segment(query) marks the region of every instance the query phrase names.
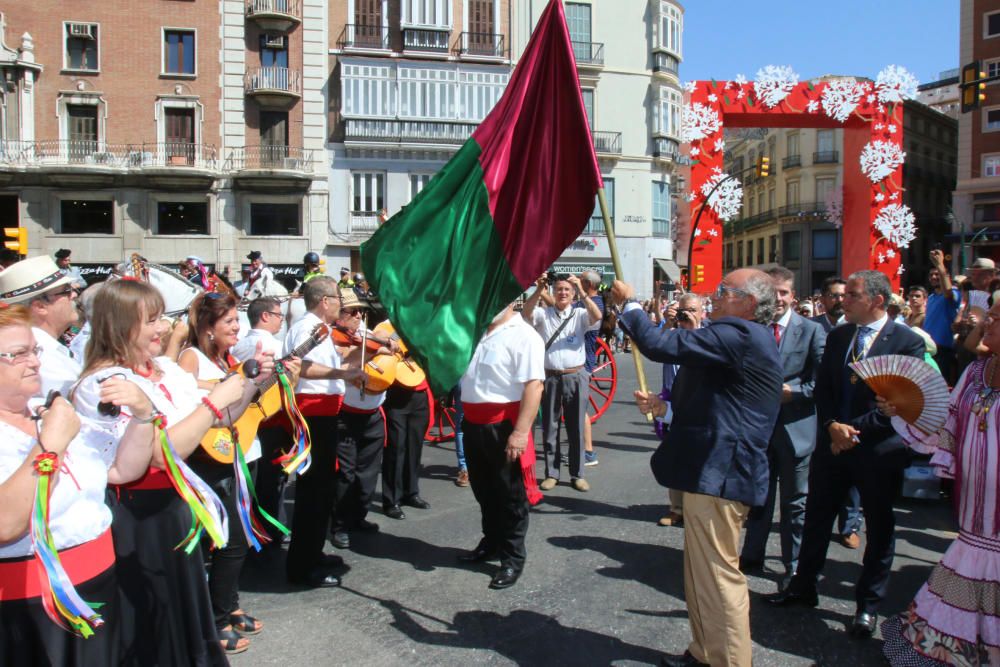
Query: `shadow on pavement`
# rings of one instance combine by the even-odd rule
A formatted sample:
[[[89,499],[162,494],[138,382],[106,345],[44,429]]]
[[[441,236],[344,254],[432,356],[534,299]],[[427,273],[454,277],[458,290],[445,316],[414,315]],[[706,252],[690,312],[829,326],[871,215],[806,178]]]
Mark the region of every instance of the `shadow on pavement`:
[[[567,537],[549,537],[548,542],[558,548],[570,550],[591,550],[602,554],[608,558],[620,562],[621,566],[597,568],[596,573],[606,577],[640,583],[679,600],[683,600],[683,554],[681,550],[662,545],[637,543],[591,535],[580,535]]]
[[[587,516],[604,517],[654,523],[664,514],[664,505],[639,504],[625,507],[584,498],[579,496],[567,496],[549,492],[545,495],[542,502],[532,509],[532,514],[579,514]],[[560,511],[552,511],[553,508]]]

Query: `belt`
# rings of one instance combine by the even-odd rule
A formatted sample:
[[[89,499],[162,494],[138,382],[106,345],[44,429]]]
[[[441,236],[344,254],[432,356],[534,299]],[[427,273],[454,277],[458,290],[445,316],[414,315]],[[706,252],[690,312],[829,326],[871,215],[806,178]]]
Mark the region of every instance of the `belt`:
[[[90,580],[108,570],[116,562],[111,532],[108,528],[99,536],[80,545],[59,551],[59,558],[71,582],[76,586]],[[0,601],[22,600],[41,597],[48,584],[47,579],[40,573],[42,569],[32,555],[28,557],[0,560]]]
[[[573,367],[564,369],[545,369],[545,373],[546,377],[552,377],[556,376],[573,374],[578,372],[585,367],[581,365]]]

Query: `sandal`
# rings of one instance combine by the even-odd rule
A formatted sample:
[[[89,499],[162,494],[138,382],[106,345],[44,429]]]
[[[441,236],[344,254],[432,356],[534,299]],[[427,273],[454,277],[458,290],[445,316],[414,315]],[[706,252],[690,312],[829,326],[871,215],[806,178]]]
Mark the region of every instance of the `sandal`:
[[[245,651],[249,648],[250,644],[249,640],[244,637],[230,626],[219,630],[218,634],[220,642],[226,654],[231,655],[241,653]]]
[[[255,635],[261,632],[264,628],[263,623],[241,610],[238,610],[230,614],[230,620],[233,628],[244,635]]]

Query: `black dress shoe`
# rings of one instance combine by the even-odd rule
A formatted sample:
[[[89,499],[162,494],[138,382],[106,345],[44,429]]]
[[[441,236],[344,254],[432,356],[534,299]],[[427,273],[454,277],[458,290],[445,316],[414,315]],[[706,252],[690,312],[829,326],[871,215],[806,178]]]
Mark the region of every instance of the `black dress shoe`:
[[[504,589],[513,586],[519,579],[521,572],[510,566],[502,566],[494,575],[489,585],[490,589]]]
[[[760,573],[764,573],[764,565],[763,561],[754,560],[740,557],[739,562],[739,569],[743,574]]]
[[[291,584],[304,586],[312,588],[323,588],[338,587],[342,584],[340,578],[321,569],[316,569],[309,572],[304,576],[300,577],[289,577],[288,580]]]
[[[380,531],[380,526],[376,523],[365,519],[361,519],[356,525],[356,529],[362,532],[371,533]]]
[[[494,551],[481,544],[471,551],[463,551],[456,557],[460,562],[471,563],[483,562],[496,559],[497,555]]]
[[[335,554],[324,554],[321,561],[324,568],[334,568],[341,567],[345,564],[343,558]]]
[[[694,667],[703,666],[708,667],[708,664],[700,662],[694,658],[690,651],[686,651],[682,656],[662,656],[660,662],[661,665],[665,667]]]
[[[815,589],[811,589],[804,591],[797,590],[789,586],[782,591],[765,597],[766,602],[775,607],[795,606],[817,607],[818,603],[818,596]]]
[[[350,548],[350,537],[348,532],[344,531],[337,531],[332,535],[331,542],[335,548],[344,549]]]
[[[415,495],[404,497],[401,504],[420,509],[430,509],[431,505],[418,495],[414,494]]]
[[[849,630],[849,634],[853,637],[860,639],[867,639],[871,637],[875,629],[877,622],[877,614],[862,611],[857,613]]]
[[[398,520],[405,519],[405,515],[399,505],[388,505],[383,508],[384,513],[387,517]]]

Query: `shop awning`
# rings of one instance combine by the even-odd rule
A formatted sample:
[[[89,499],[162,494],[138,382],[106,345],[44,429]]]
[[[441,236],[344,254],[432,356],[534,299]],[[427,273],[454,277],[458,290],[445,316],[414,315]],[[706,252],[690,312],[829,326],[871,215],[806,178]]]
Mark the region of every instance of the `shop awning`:
[[[654,260],[658,267],[675,283],[679,283],[681,276],[681,269],[673,260],[656,258]]]

